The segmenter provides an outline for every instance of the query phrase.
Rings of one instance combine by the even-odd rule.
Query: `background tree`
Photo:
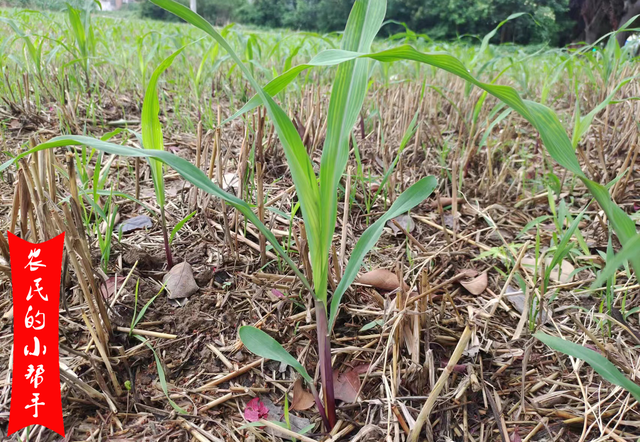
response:
[[[528,14],[502,27],[494,42],[504,43],[509,42],[525,44],[547,42],[553,45],[563,44],[569,37],[573,26],[570,22],[569,11],[569,0],[539,0],[534,2],[519,0],[478,0],[470,2],[466,0],[390,0],[388,18],[406,22],[411,29],[426,32],[431,37],[437,39],[450,39],[466,35],[482,36],[494,29],[496,25],[513,13],[522,12]]]
[[[572,42],[583,41],[591,44],[607,33],[618,29],[632,17],[640,14],[640,0],[388,0],[387,18],[406,24],[413,31],[427,34],[431,39],[448,40],[459,38],[482,37],[510,15],[517,12],[524,12],[524,15],[504,25],[491,43],[506,43],[529,44],[547,43],[553,46],[563,46]],[[259,27],[278,28],[287,28],[325,33],[344,29],[353,0],[198,0],[197,12],[210,22],[221,25],[234,21]],[[0,0],[0,5],[49,9],[63,9],[67,2],[55,0]],[[174,16],[157,7],[147,0],[138,3],[142,17],[163,20],[177,20]],[[404,30],[403,25],[389,24],[382,28],[382,33],[391,34]],[[630,32],[620,32],[617,37],[621,47],[628,40]],[[193,9],[197,0],[177,0]],[[74,5],[94,0],[67,0]],[[629,27],[640,27],[640,22]]]
[[[602,36],[614,30],[618,29],[633,17],[640,14],[640,0],[571,0],[570,5],[570,17],[575,21],[575,26],[573,30],[573,36],[575,40],[584,41],[590,44],[595,42]],[[631,32],[622,32],[617,35],[618,42],[621,46],[624,45]],[[637,21],[629,26],[636,27],[640,25]]]

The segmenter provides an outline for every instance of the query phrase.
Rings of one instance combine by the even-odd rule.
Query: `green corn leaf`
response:
[[[176,224],[176,226],[172,229],[169,240],[169,243],[171,243],[176,234],[184,225],[187,222],[198,212],[196,211],[195,211],[186,216],[186,217]]]
[[[247,349],[260,357],[285,363],[295,369],[310,385],[314,382],[300,362],[284,349],[280,343],[263,331],[251,326],[241,326],[239,329],[239,335],[242,342]]]
[[[170,398],[168,390],[168,386],[166,378],[162,364],[160,358],[153,347],[150,343],[148,339],[136,334],[134,337],[139,340],[147,346],[152,352],[154,356],[158,373],[158,377],[160,382],[161,387],[170,404],[178,413],[183,414],[189,414],[179,406]]]
[[[361,110],[367,89],[369,60],[357,59],[339,65],[332,88],[327,119],[327,128],[320,169],[320,223],[321,229],[319,233],[322,260],[316,263],[314,274],[320,275],[314,281],[317,296],[326,306],[327,302],[328,256],[335,229],[337,214],[337,193],[340,180],[347,164],[349,153],[349,138]],[[356,0],[349,16],[342,42],[342,49],[359,52],[368,52],[374,39],[383,21],[386,10],[386,0]]]
[[[408,45],[398,47],[375,53],[366,54],[335,49],[323,51],[306,64],[295,67],[270,83],[277,84],[279,90],[284,89],[286,80],[291,82],[299,72],[313,66],[331,66],[350,61],[357,58],[369,58],[386,63],[405,60],[409,60],[427,64],[447,71],[479,87],[504,102],[526,119],[538,130],[544,143],[552,157],[561,165],[575,174],[581,177],[585,176],[581,169],[571,143],[564,129],[557,116],[552,110],[543,105],[527,100],[523,100],[513,87],[484,83],[476,79],[467,69],[461,61],[450,55],[443,53],[423,53]],[[261,104],[260,97],[252,99],[254,103]]]
[[[362,235],[356,244],[348,262],[341,280],[332,298],[329,323],[329,330],[330,332],[335,322],[341,300],[346,290],[355,279],[364,259],[365,256],[377,242],[387,221],[409,211],[429,196],[437,186],[437,181],[434,177],[430,176],[422,179],[414,184],[399,196],[389,210],[366,230]]]
[[[604,186],[583,177],[582,180],[590,192],[598,202],[601,207],[606,214],[623,247],[637,234],[635,223],[624,211],[611,200],[607,188]],[[636,273],[640,275],[640,254],[629,256],[629,259]]]
[[[548,346],[554,350],[582,360],[587,363],[606,380],[629,391],[636,400],[640,401],[640,386],[630,380],[609,361],[605,357],[594,351],[572,342],[564,339],[552,336],[542,332],[538,332],[533,335]]]
[[[282,248],[272,232],[262,223],[249,205],[239,198],[222,190],[211,181],[204,172],[188,161],[164,150],[160,151],[154,150],[138,149],[119,145],[84,136],[60,136],[52,139],[18,155],[12,159],[0,165],[1,172],[22,158],[35,152],[46,149],[74,145],[84,145],[109,154],[133,157],[151,157],[159,160],[172,167],[186,180],[197,187],[223,200],[237,209],[264,234],[267,239],[300,279],[307,289],[311,291],[310,284],[295,264]]]
[[[568,229],[563,235],[562,239],[557,247],[550,264],[545,271],[545,286],[548,286],[548,282],[553,269],[553,268],[559,264],[569,251],[568,243],[574,234],[587,209],[586,207],[572,222]]]
[[[497,32],[501,27],[511,20],[515,19],[527,13],[521,12],[512,14],[504,20],[497,25],[493,30],[486,34],[482,41],[480,48],[473,60],[472,64],[476,64],[478,58],[482,56],[488,47],[490,40]]]
[[[155,4],[179,17],[210,35],[229,55],[237,65],[260,98],[265,107],[284,150],[301,206],[307,232],[320,232],[319,199],[319,190],[316,176],[311,162],[298,132],[287,115],[259,85],[248,68],[227,42],[213,27],[210,23],[187,7],[172,0],[150,0]],[[321,249],[317,235],[312,234],[308,236],[310,254],[312,263],[319,263],[327,258],[321,256]]]
[[[625,243],[621,251],[614,255],[612,259],[608,259],[605,268],[600,273],[595,281],[591,284],[591,289],[596,289],[600,287],[627,261],[636,256],[640,256],[640,234],[637,234]]]
[[[159,100],[157,94],[157,85],[160,75],[171,65],[174,60],[184,49],[184,46],[165,59],[154,71],[151,77],[145,94],[141,116],[141,122],[142,142],[144,149],[164,150],[162,127],[159,120]],[[164,186],[163,163],[153,158],[149,158],[156,198],[159,206],[164,208],[165,202],[165,191]]]
[[[32,60],[35,65],[37,73],[40,74],[41,72],[41,60],[42,42],[38,48],[34,45],[32,41],[19,27],[13,20],[4,17],[0,17],[0,22],[4,22],[8,24],[14,31],[19,38],[23,39]]]
[[[575,149],[583,136],[588,130],[595,116],[611,103],[619,89],[631,81],[637,78],[638,76],[623,79],[606,98],[590,112],[582,118],[577,112],[578,120],[575,125],[572,140],[572,144]]]
[[[81,11],[68,5],[68,16],[71,27],[75,37],[79,52],[81,56],[85,61],[88,57],[87,42],[87,38],[84,25],[80,15]]]
[[[299,65],[289,69],[279,76],[272,80],[264,86],[264,92],[273,97],[283,90],[303,71],[313,66],[306,64],[308,65]],[[249,100],[245,105],[230,117],[223,121],[223,125],[254,109],[262,104],[262,98],[257,94]]]

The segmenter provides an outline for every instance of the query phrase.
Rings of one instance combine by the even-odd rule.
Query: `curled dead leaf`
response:
[[[108,228],[108,224],[104,221],[103,220],[100,224],[100,232],[104,235]],[[113,223],[114,225],[119,223],[121,218],[120,215],[120,213],[116,213],[115,218],[113,221]],[[152,222],[151,225],[152,227]]]
[[[369,285],[377,289],[388,291],[392,291],[398,289],[400,285],[396,274],[386,269],[380,268],[381,269],[376,269],[366,273],[359,277],[356,282],[362,284]],[[405,283],[403,283],[404,290],[408,292],[409,286]]]
[[[301,411],[306,410],[310,408],[315,404],[315,400],[312,393],[304,389],[302,382],[302,379],[297,379],[294,384],[293,389],[293,397],[291,405],[291,410],[296,410]]]
[[[457,277],[463,278],[467,278],[467,279],[476,277],[478,274],[477,270],[471,269],[464,269],[460,271],[459,271],[457,275]]]
[[[9,310],[4,313],[2,317],[3,320],[12,320],[13,318],[13,306],[11,306]]]
[[[402,231],[393,221],[397,222],[400,227],[409,233],[410,233],[414,230],[416,226],[415,222],[409,214],[403,214],[387,222],[387,226],[390,227],[394,234],[394,235],[398,235]]]
[[[223,189],[228,192],[233,191],[234,195],[238,193],[240,181],[236,173],[225,173],[223,176]]]
[[[462,280],[461,279],[460,283],[464,288],[472,294],[477,295],[481,294],[487,288],[488,284],[488,279],[487,274],[488,273],[484,272],[472,279]]]

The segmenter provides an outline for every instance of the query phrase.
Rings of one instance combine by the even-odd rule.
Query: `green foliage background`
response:
[[[569,42],[575,23],[569,18],[569,0],[389,0],[387,18],[405,24],[413,31],[426,34],[431,39],[453,39],[463,36],[482,36],[489,32],[500,22],[515,12],[524,12],[528,14],[504,26],[495,38],[494,42],[527,44],[548,42],[552,45],[563,45]],[[222,0],[198,0],[198,13],[208,20],[220,24],[231,21],[271,28],[288,28],[321,32],[329,32],[343,30],[354,0],[240,0],[233,2]],[[146,1],[141,8],[143,17],[168,20],[170,15]],[[389,23],[382,30],[389,35],[405,30],[399,23]],[[180,0],[186,4],[189,0]]]
[[[393,21],[382,28],[382,35],[390,35],[404,31],[403,22],[411,30],[437,40],[449,40],[463,37],[482,36],[494,29],[496,25],[513,13],[524,11],[525,15],[503,26],[491,42],[527,44],[548,43],[554,46],[563,46],[571,41],[576,23],[569,15],[569,0],[389,0],[386,18]],[[324,33],[343,30],[354,0],[198,0],[198,14],[214,24],[223,25],[233,21],[265,28],[286,28]],[[76,7],[89,0],[0,0],[0,5],[58,10],[65,8],[67,1]],[[175,17],[146,0],[139,3],[125,5],[127,10],[139,12],[142,17],[160,20],[179,20]],[[177,0],[185,5],[189,5],[189,0]]]

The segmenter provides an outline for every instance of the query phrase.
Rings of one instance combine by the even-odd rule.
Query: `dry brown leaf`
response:
[[[467,279],[473,278],[477,276],[478,274],[477,270],[471,269],[464,269],[460,271],[459,271],[457,275],[457,277],[463,277]]]
[[[369,371],[370,364],[360,364],[360,365],[353,367],[352,371],[358,375],[367,373],[368,369]],[[418,292],[413,292],[416,293]]]
[[[353,403],[356,401],[357,395],[361,385],[358,373],[353,370],[349,370],[343,373],[334,372],[334,394],[335,398],[346,402]]]
[[[574,278],[570,275],[575,269],[573,265],[569,262],[565,260],[562,260],[560,265],[555,267],[550,274],[550,279],[555,282],[566,283],[571,282]],[[524,257],[520,264],[530,270],[535,270],[535,258],[529,257]],[[551,265],[552,257],[546,257],[544,261],[546,267]]]
[[[472,294],[477,295],[481,294],[487,288],[488,284],[488,279],[487,274],[488,273],[484,272],[474,278],[469,280],[461,280],[460,283],[462,286]]]
[[[362,275],[357,281],[358,283],[368,285],[380,290],[391,291],[398,289],[400,285],[396,274],[386,269],[381,268],[373,270]],[[405,282],[404,287],[405,292],[409,290],[409,287]]]
[[[126,278],[122,276],[111,276],[100,286],[100,290],[104,298],[107,299],[111,298],[115,294],[116,290],[120,290],[121,286],[124,282]]]
[[[302,379],[297,379],[294,384],[293,389],[293,397],[291,405],[291,410],[296,410],[301,411],[306,410],[312,407],[315,403],[314,399],[313,394],[307,391],[303,388]]]
[[[185,262],[177,264],[164,276],[163,281],[166,285],[166,288],[169,293],[169,298],[172,299],[183,298],[188,297],[195,293],[199,288],[195,281],[192,268],[189,263]]]
[[[285,422],[283,407],[275,405],[271,400],[266,397],[262,397],[261,400],[264,405],[268,410],[268,420],[275,422]],[[305,428],[308,427],[311,423],[309,419],[299,417],[294,414],[290,413],[289,416],[290,430],[299,433]],[[264,432],[284,439],[289,439],[287,435],[285,435],[275,428],[267,428]]]

